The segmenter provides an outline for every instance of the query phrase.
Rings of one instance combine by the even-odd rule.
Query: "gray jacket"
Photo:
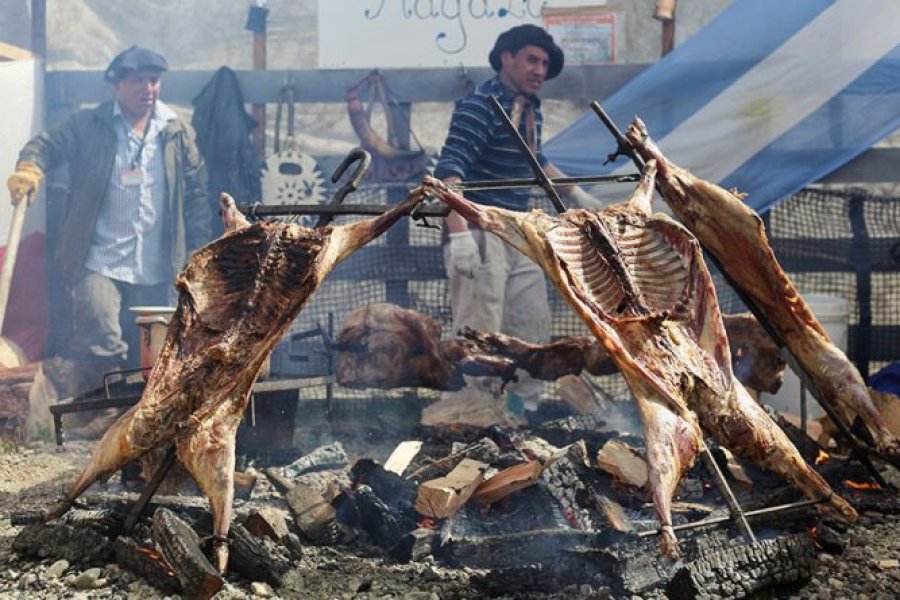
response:
[[[63,275],[73,279],[82,276],[96,221],[106,194],[115,159],[116,143],[113,115],[113,101],[107,101],[94,108],[78,111],[59,125],[40,134],[26,144],[19,156],[19,161],[33,161],[46,172],[65,164],[69,166],[69,194],[63,211],[54,258]],[[178,118],[169,122],[161,134],[171,228],[169,237],[173,242],[170,250],[173,272],[178,273],[184,266],[191,252],[210,241],[212,213],[208,197],[205,166],[195,143],[193,130]]]

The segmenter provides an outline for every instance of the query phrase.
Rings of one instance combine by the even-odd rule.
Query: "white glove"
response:
[[[474,278],[475,270],[481,263],[481,257],[478,247],[472,234],[468,231],[463,231],[449,234],[449,243],[450,265],[455,271],[464,276],[470,278]]]

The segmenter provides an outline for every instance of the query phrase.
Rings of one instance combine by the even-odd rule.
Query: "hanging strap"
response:
[[[285,104],[287,105],[287,140],[293,140],[294,136],[294,120],[295,116],[294,97],[295,92],[293,85],[286,85],[280,90],[277,107],[275,122],[274,151],[277,155],[281,150],[281,142],[280,138],[281,130],[282,111]]]

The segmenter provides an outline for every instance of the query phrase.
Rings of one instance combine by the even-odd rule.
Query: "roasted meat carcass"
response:
[[[466,327],[456,333],[458,337],[441,341],[441,327],[437,319],[417,311],[388,303],[372,303],[354,310],[345,319],[334,346],[338,353],[335,372],[337,382],[346,387],[361,389],[373,388],[394,389],[401,387],[421,387],[440,390],[459,390],[465,386],[464,375],[479,377],[491,376],[501,378],[504,384],[513,379],[517,369],[524,369],[532,378],[550,381],[585,372],[596,376],[617,373],[617,368],[598,341],[590,335],[562,338],[546,344],[533,343],[498,332],[483,332]],[[734,373],[749,389],[775,393],[782,383],[785,366],[774,343],[750,313],[722,315],[731,350]]]
[[[684,227],[664,215],[652,215],[650,210],[656,164],[649,162],[635,194],[625,203],[599,211],[579,209],[554,217],[539,211],[521,213],[473,204],[435,179],[426,179],[424,186],[472,223],[496,235],[538,263],[620,369],[636,399],[643,424],[649,470],[649,486],[662,528],[661,549],[666,556],[677,556],[678,548],[671,521],[671,499],[681,475],[693,462],[704,445],[701,428],[735,453],[792,481],[810,498],[825,501],[819,507],[847,521],[857,518],[854,509],[832,491],[825,481],[805,463],[795,447],[732,374],[730,353],[713,283],[704,263],[698,242]]]
[[[858,370],[832,341],[778,262],[766,236],[762,220],[738,195],[697,177],[668,161],[650,137],[643,122],[636,118],[626,133],[627,139],[646,160],[656,160],[658,168],[657,178],[663,198],[673,212],[718,262],[731,281],[744,295],[756,315],[763,315],[783,344],[787,346],[805,373],[811,378],[814,390],[829,404],[841,412],[845,420],[857,414],[873,434],[879,454],[900,467],[900,442],[888,429],[870,397],[869,392]]]
[[[601,347],[589,336],[567,338],[548,344],[533,344],[505,334],[480,332],[467,328],[459,333],[462,337],[441,341],[441,325],[434,317],[389,303],[372,303],[350,313],[345,319],[335,344],[338,354],[336,362],[336,380],[344,387],[394,389],[400,387],[421,387],[440,390],[461,390],[466,384],[464,375],[476,377],[496,376],[505,383],[515,378],[515,370],[522,368],[536,379],[553,380],[568,374],[577,374],[584,370],[596,375],[617,372]]]
[[[92,482],[109,476],[119,468],[158,447],[176,447],[178,459],[193,476],[208,499],[213,519],[213,564],[223,573],[227,563],[227,536],[232,516],[235,436],[261,366],[324,277],[343,259],[381,234],[420,201],[421,191],[415,190],[408,199],[378,217],[347,225],[312,229],[293,224],[264,222],[249,226],[234,214],[233,200],[223,206],[226,223],[236,224],[235,230],[197,251],[175,283],[180,297],[164,343],[139,402],[112,425],[95,447],[89,464],[68,489],[64,499],[48,511],[48,518],[59,517]]]

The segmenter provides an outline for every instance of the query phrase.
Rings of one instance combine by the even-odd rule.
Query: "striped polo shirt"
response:
[[[85,266],[89,270],[102,274],[112,279],[138,285],[155,285],[172,279],[167,203],[168,199],[161,133],[169,121],[178,118],[173,110],[158,100],[141,149],[141,136],[136,133],[123,117],[118,102],[114,107],[114,126],[117,142],[116,155],[106,194],[99,212]],[[133,167],[141,169],[143,182],[138,185],[126,185],[122,176]]]
[[[454,175],[468,181],[498,179],[525,178],[534,176],[516,141],[490,103],[490,96],[496,96],[506,112],[510,114],[513,102],[517,94],[496,77],[482,83],[459,102],[453,114],[448,135],[435,170],[435,176],[441,179]],[[486,205],[521,211],[527,209],[530,193],[529,187],[505,190],[472,190],[465,193],[468,199]],[[548,162],[541,150],[542,115],[538,98],[533,96],[529,98],[534,108],[537,156],[539,162],[543,167]],[[520,134],[526,139],[524,117],[519,126]]]

